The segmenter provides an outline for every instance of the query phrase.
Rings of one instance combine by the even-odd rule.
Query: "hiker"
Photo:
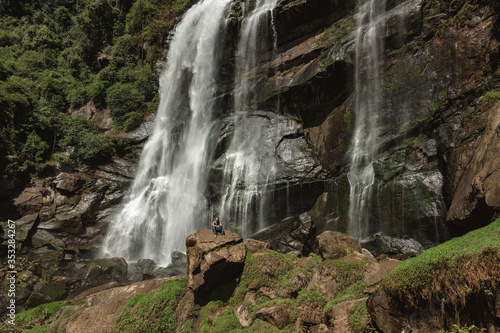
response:
[[[224,232],[223,227],[219,219],[219,217],[217,217],[216,216],[215,221],[212,222],[212,229],[214,233],[214,237],[216,238],[217,236],[217,232],[220,232],[223,237],[225,237],[225,233]]]

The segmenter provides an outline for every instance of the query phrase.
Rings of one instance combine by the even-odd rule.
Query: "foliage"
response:
[[[328,302],[324,308],[325,313],[329,311],[336,305],[347,301],[359,299],[363,297],[365,288],[367,287],[366,283],[360,280],[355,282],[340,293],[337,297],[332,300]]]
[[[417,257],[406,260],[389,274],[388,278],[383,283],[385,288],[392,297],[396,297],[411,305],[415,306],[424,301],[428,301],[439,295],[444,296],[453,302],[462,301],[471,293],[480,292],[486,293],[483,286],[487,288],[495,282],[496,277],[500,275],[500,219],[485,227],[472,231],[461,237],[457,237],[440,245],[430,249]]]
[[[38,175],[46,165],[63,161],[67,164],[89,163],[116,152],[112,139],[102,137],[88,120],[68,121],[68,110],[85,106],[91,99],[97,108],[110,108],[115,124],[127,131],[137,128],[149,113],[155,112],[158,104],[158,76],[154,67],[160,56],[164,54],[166,37],[176,20],[194,2],[181,0],[165,2],[157,0],[93,0],[85,2],[75,0],[43,2],[28,0],[15,1],[5,0],[0,2],[0,152],[0,172],[5,175],[22,172]],[[73,132],[83,128],[83,132],[76,138]]]
[[[187,279],[181,279],[183,280],[166,281],[156,292],[138,295],[130,299],[112,327],[111,332],[171,332],[175,331],[176,325],[175,308],[187,285]]]
[[[48,324],[48,320],[56,315],[61,309],[68,305],[63,301],[58,301],[56,302],[48,303],[40,305],[34,308],[27,310],[16,315],[16,325],[26,329],[35,326],[42,326]],[[38,331],[43,328],[37,327]]]
[[[354,332],[358,333],[362,333],[366,332],[375,331],[371,326],[371,319],[367,308],[366,301],[364,301],[357,304],[350,309],[349,325]]]

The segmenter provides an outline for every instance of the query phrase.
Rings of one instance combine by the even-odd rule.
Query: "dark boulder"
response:
[[[86,284],[90,286],[95,286],[113,281],[121,282],[125,280],[127,274],[127,270],[128,266],[126,260],[120,257],[113,257],[115,258],[98,259],[94,260],[91,265],[87,273],[86,278]]]

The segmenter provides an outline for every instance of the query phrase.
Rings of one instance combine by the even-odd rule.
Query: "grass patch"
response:
[[[364,297],[364,291],[367,286],[363,281],[358,281],[348,287],[340,293],[337,297],[332,300],[328,302],[324,308],[324,313],[328,312],[336,305],[344,302],[358,299]]]
[[[233,332],[233,330],[242,328],[237,317],[234,314],[231,307],[224,309],[223,302],[217,301],[208,303],[201,311],[202,321],[200,327],[197,332],[201,333],[224,332]],[[220,314],[213,323],[209,320],[209,316],[218,312],[220,312]]]
[[[366,267],[366,262],[354,262],[354,263],[346,261],[344,257],[340,259],[332,260],[326,260],[320,263],[319,269],[331,269],[334,273],[334,277],[337,282],[338,286],[338,290],[342,291],[358,281],[363,279],[363,275]]]
[[[256,255],[251,255],[247,256],[246,264],[234,297],[230,300],[230,304],[235,305],[242,302],[245,294],[249,290],[258,290],[259,288],[266,287],[276,291],[281,286],[288,286],[293,287],[294,285],[293,281],[290,277],[294,273],[295,265],[293,261],[288,257],[282,254],[270,251],[266,253],[260,253]]]
[[[375,331],[371,324],[371,319],[367,308],[366,301],[364,301],[357,304],[350,309],[349,325],[354,332],[358,333],[371,332]]]
[[[36,307],[20,313],[16,315],[16,324],[24,328],[32,328],[35,326],[42,326],[48,323],[49,319],[57,314],[61,309],[67,305],[64,301],[58,301],[56,302],[48,303],[40,305]]]
[[[176,327],[175,307],[179,299],[185,290],[187,285],[187,279],[181,279],[183,280],[166,281],[156,292],[138,295],[130,299],[114,324],[110,332],[173,332]]]
[[[472,231],[462,237],[458,237],[428,250],[417,257],[406,260],[391,272],[383,284],[389,294],[415,307],[423,301],[428,301],[443,294],[453,302],[464,301],[468,294],[487,291],[500,277],[500,219],[489,225],[480,229]]]

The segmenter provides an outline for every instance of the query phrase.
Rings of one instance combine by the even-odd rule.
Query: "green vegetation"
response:
[[[176,325],[175,308],[187,285],[187,278],[181,280],[167,281],[155,292],[148,294],[143,294],[135,296],[128,301],[123,311],[119,316],[113,326],[110,332],[171,332],[175,331]]]
[[[336,304],[347,301],[362,298],[366,285],[362,280],[366,266],[366,262],[350,262],[349,258],[333,260],[323,260],[318,256],[310,258],[300,258],[271,251],[263,251],[247,256],[245,268],[237,285],[218,287],[219,291],[212,293],[210,302],[200,309],[200,326],[198,332],[256,332],[265,331],[276,332],[280,331],[275,326],[256,318],[256,313],[261,309],[285,304],[290,309],[289,324],[283,328],[281,332],[289,332],[293,331],[292,327],[300,316],[300,308],[306,308],[324,315]],[[307,287],[314,273],[320,276],[331,276],[336,282],[337,289],[333,298],[327,297],[321,290]],[[246,304],[252,317],[255,321],[249,329],[243,329],[233,311],[233,307],[242,303]],[[366,312],[361,309],[354,315],[359,317],[356,321],[359,327],[370,327],[363,322],[370,319]],[[193,326],[192,321],[185,324],[185,331]],[[248,295],[253,295],[253,301],[247,300]],[[214,294],[225,296],[213,298]],[[231,294],[227,294],[231,290],[235,291]]]
[[[329,311],[336,305],[347,301],[359,299],[364,296],[364,291],[367,286],[363,281],[357,281],[348,287],[340,293],[337,297],[332,300],[328,302],[324,308],[325,313]]]
[[[474,325],[469,326],[461,327],[457,325],[453,325],[453,331],[450,332],[449,333],[465,333],[469,333],[478,332],[478,328]],[[485,329],[481,329],[479,332],[483,332],[487,330]],[[441,331],[441,333],[448,333],[447,331]]]
[[[349,325],[354,332],[359,333],[372,332],[376,331],[371,324],[371,319],[367,309],[366,300],[357,304],[353,307],[350,310]]]
[[[4,321],[0,322],[0,331],[5,332],[22,332],[41,333],[48,332],[51,327],[49,324],[50,320],[60,312],[64,307],[73,306],[61,301],[43,304],[31,309],[21,312],[16,315],[16,326],[12,326]],[[74,308],[78,307],[73,305]]]
[[[177,19],[195,1],[189,0],[160,1],[156,0],[121,0],[113,1],[99,0],[85,1],[77,0],[42,2],[30,0],[0,2],[0,172],[6,177],[13,174],[24,173],[40,176],[56,162],[72,166],[84,163],[92,163],[114,154],[122,154],[122,145],[118,139],[101,136],[91,122],[81,116],[77,119],[69,115],[68,110],[77,109],[91,101],[99,108],[109,108],[116,127],[128,131],[139,126],[147,114],[155,111],[158,103],[158,77],[154,67],[157,61],[165,52],[164,40]]]
[[[456,15],[450,18],[439,26],[436,31],[436,36],[442,36],[447,27],[454,25],[463,25],[472,18],[472,13],[478,8],[479,4],[474,4],[478,2],[482,2],[484,1],[467,0],[462,7],[457,13]]]
[[[420,133],[418,136],[405,139],[405,141],[404,141],[406,144],[414,149],[422,148],[424,144],[426,137],[423,133]]]
[[[35,323],[41,324],[45,324],[47,320],[56,315],[61,309],[68,305],[63,301],[59,301],[57,302],[47,303],[38,306],[32,309],[19,313],[16,317],[16,324],[28,328],[34,326]]]
[[[408,259],[392,271],[384,283],[385,288],[391,296],[395,297],[408,304],[415,306],[422,302],[429,301],[434,298],[445,296],[453,302],[462,301],[471,293],[483,293],[487,295],[491,285],[500,277],[500,219],[485,227],[472,231],[462,237],[458,237],[428,250],[424,253],[414,258]]]
[[[495,90],[492,90],[488,91],[481,96],[478,101],[480,103],[485,102],[485,101],[492,106],[496,104],[500,101],[500,92]]]

